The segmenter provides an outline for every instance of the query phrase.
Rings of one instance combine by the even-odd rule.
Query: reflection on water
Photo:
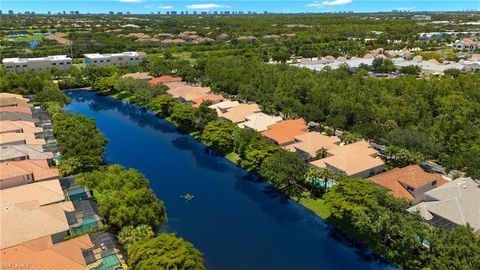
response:
[[[109,139],[105,160],[110,163],[117,163],[138,169],[150,179],[152,189],[166,204],[169,222],[162,230],[176,233],[192,242],[205,254],[207,269],[276,269],[286,270],[337,269],[396,269],[396,267],[384,261],[307,210],[287,197],[272,186],[262,181],[258,177],[239,168],[206,147],[191,137],[179,131],[168,122],[155,116],[152,112],[134,105],[87,91],[70,91],[66,93],[72,98],[72,104],[66,106],[66,110],[83,114],[95,118],[98,127]],[[194,195],[194,199],[187,201],[180,197],[187,193]]]

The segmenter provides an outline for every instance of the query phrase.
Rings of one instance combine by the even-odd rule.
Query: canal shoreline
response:
[[[325,210],[321,209],[319,210],[306,202],[308,201],[289,196],[282,192],[286,196],[309,212],[321,219],[329,226],[341,233],[345,241],[349,242],[351,245],[361,247],[367,249],[369,253],[388,263],[395,264],[387,260],[373,247],[366,243],[369,239],[359,239],[358,235],[356,236],[352,230],[345,226],[329,218],[330,214],[329,209],[327,214],[325,214]],[[209,149],[219,156],[223,157],[235,166],[239,168],[255,175],[263,182],[268,183],[263,178],[247,169],[241,167],[229,154],[225,155],[220,154],[216,150],[209,147],[202,142],[194,131],[190,133],[183,131],[173,122],[168,118],[163,118],[156,113],[142,105],[133,101],[134,96],[132,95],[126,96],[120,93],[120,94],[111,95],[92,89],[92,87],[87,87],[87,89],[78,88],[70,90],[77,91],[90,91],[103,96],[108,97],[135,105],[143,109],[151,111],[156,117],[166,121],[174,126],[182,133],[189,136]]]

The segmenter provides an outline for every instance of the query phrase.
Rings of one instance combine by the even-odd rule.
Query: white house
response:
[[[461,40],[456,40],[453,44],[453,48],[454,50],[463,51],[463,50],[474,51],[480,46],[480,42],[474,41],[470,39],[466,38],[465,38]]]
[[[137,65],[141,63],[146,54],[142,52],[121,52],[123,53],[103,54],[96,53],[90,54],[84,54],[85,62],[86,66],[102,66],[115,65],[119,66],[130,65]]]
[[[4,66],[7,71],[13,71],[18,73],[28,71],[47,71],[53,68],[57,68],[61,70],[69,70],[72,66],[72,58],[68,57],[65,55],[56,55],[52,56],[33,58],[5,58],[2,62]]]

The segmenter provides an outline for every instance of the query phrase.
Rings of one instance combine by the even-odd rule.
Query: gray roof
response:
[[[427,220],[432,220],[437,216],[460,225],[465,225],[468,223],[476,231],[480,231],[480,183],[470,178],[459,178],[425,193],[426,197],[425,201],[408,209],[412,213],[418,211],[421,216]]]
[[[25,121],[34,122],[34,118],[32,118],[32,116],[25,113],[13,112],[0,112],[0,120],[5,121],[5,120],[16,121]]]
[[[44,152],[41,145],[29,145],[25,144],[23,145],[9,145],[1,146],[0,157],[0,161],[12,160],[24,157],[27,159],[37,160],[40,159],[53,159],[53,153],[49,152]]]

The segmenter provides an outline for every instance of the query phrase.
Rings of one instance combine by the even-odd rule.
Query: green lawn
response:
[[[5,39],[12,40],[15,42],[28,42],[37,40],[38,41],[42,40],[44,38],[41,36],[35,36],[31,35],[33,36],[19,37],[5,37]]]
[[[93,197],[97,200],[99,199],[100,193],[97,189],[92,189],[93,193]]]
[[[232,152],[225,155],[225,159],[226,158],[232,162],[233,163],[237,165],[238,165],[239,159],[240,161],[240,156],[236,153]]]
[[[299,203],[301,204],[308,209],[312,211],[323,219],[327,219],[331,214],[330,210],[327,205],[325,205],[324,201],[321,199],[315,199],[307,197],[308,198],[302,198]]]

